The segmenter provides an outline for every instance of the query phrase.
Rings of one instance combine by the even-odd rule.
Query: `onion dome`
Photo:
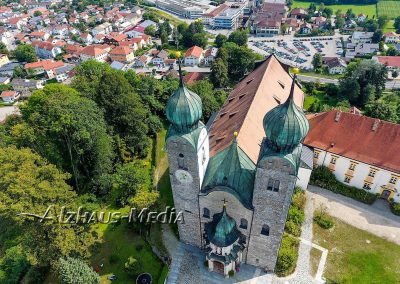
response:
[[[237,229],[236,222],[233,218],[228,215],[226,211],[226,205],[224,204],[223,208],[223,212],[216,214],[212,221],[208,225],[208,238],[211,243],[219,247],[226,247],[231,245],[236,242],[239,238],[240,234],[239,230]]]
[[[191,131],[197,128],[199,122],[202,116],[202,102],[199,96],[195,93],[189,90],[184,86],[181,68],[179,63],[180,82],[179,87],[174,93],[168,100],[166,108],[166,115],[168,120],[177,131],[181,133],[186,133]]]
[[[277,106],[271,110],[264,116],[263,123],[268,147],[277,152],[290,152],[299,144],[304,140],[309,130],[309,123],[302,109],[294,103],[294,92],[296,75],[294,75],[289,97],[288,98],[285,103]]]

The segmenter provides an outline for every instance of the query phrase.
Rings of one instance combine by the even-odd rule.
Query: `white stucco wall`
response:
[[[296,184],[296,187],[299,187],[303,189],[304,190],[306,190],[310,179],[311,171],[312,173],[311,169],[308,169],[300,167],[298,173]]]

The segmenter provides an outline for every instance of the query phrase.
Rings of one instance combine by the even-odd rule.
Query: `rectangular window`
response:
[[[368,190],[372,189],[371,188],[371,184],[367,182],[365,182],[363,186],[363,189]]]
[[[368,176],[373,177],[375,177],[377,170],[373,169],[370,169]]]
[[[396,183],[398,179],[397,177],[393,176],[391,176],[391,178],[389,182],[392,184],[396,184]]]
[[[349,176],[345,176],[344,182],[346,183],[350,183],[351,179],[351,177]]]
[[[353,162],[350,162],[349,170],[350,170],[354,171],[357,164]]]
[[[274,183],[275,182],[271,179],[268,180],[267,190],[268,190],[272,191],[273,189]]]
[[[332,164],[336,164],[337,158],[335,157],[331,157],[331,159],[330,163]]]
[[[320,152],[314,151],[314,158],[316,159],[320,158],[319,157]]]
[[[274,192],[278,192],[279,191],[280,181],[279,180],[275,180],[274,182],[274,186],[273,190]]]

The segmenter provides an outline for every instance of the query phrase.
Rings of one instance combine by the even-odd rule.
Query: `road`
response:
[[[136,73],[151,73],[154,68],[157,72],[165,72],[169,70],[171,68],[167,67],[159,68],[155,66],[151,67],[143,68],[133,68],[133,71],[134,69]],[[205,73],[209,73],[211,72],[210,67],[202,67],[196,66],[190,67],[186,66],[188,67],[182,67],[182,70],[189,72],[196,72]]]

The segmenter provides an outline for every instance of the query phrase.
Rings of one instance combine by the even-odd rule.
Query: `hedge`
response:
[[[283,236],[279,252],[275,271],[278,276],[283,277],[288,275],[294,272],[297,263],[299,242],[295,237],[299,237],[301,234],[301,227],[305,219],[304,214],[305,200],[306,202],[305,194],[304,190],[299,188],[295,188],[288,214],[285,226],[285,232]]]
[[[391,210],[393,214],[398,215],[400,216],[400,203],[398,203],[392,202],[390,206]]]
[[[345,185],[338,181],[333,173],[326,167],[322,166],[319,166],[313,170],[310,179],[310,183],[312,184],[342,195],[349,197],[367,204],[372,204],[376,200],[377,196],[374,194],[358,188]]]

